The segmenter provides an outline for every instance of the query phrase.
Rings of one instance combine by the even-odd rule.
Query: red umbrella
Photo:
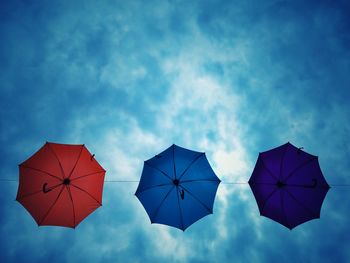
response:
[[[51,143],[48,142],[27,160],[19,165],[19,185],[16,200],[23,205],[36,221],[39,226],[46,225],[61,226],[74,228],[86,217],[95,210],[102,205],[102,195],[105,172],[106,172],[94,158],[84,145],[74,145]]]

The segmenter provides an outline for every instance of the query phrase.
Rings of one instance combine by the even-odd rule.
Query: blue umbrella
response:
[[[184,230],[192,224],[207,215],[213,213],[213,205],[217,189],[220,181],[212,169],[204,153],[190,150],[180,147],[176,145],[172,145],[164,151],[149,160],[145,161],[140,182],[135,194],[144,207],[152,223],[157,223],[172,226]]]

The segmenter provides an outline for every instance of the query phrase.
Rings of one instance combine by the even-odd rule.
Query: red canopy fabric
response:
[[[84,145],[73,145],[53,143],[47,143],[28,159],[19,165],[19,185],[16,200],[23,205],[36,221],[39,226],[45,225],[60,226],[75,228],[82,220],[95,210],[102,205],[102,197],[104,178],[106,172]]]

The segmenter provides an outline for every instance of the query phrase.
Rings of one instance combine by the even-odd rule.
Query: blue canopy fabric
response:
[[[152,223],[157,223],[167,225],[184,230],[192,224],[207,215],[213,213],[213,205],[216,193],[220,180],[213,171],[204,153],[185,149],[174,144],[154,157],[144,162],[144,166],[139,184],[135,194],[144,207]]]

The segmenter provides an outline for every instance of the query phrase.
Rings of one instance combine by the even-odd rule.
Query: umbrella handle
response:
[[[49,183],[45,183],[44,182],[43,187],[42,189],[44,193],[47,193],[51,191],[52,189],[49,188],[49,189],[46,188],[48,184]]]
[[[184,190],[182,189],[180,193],[181,199],[184,200]]]

